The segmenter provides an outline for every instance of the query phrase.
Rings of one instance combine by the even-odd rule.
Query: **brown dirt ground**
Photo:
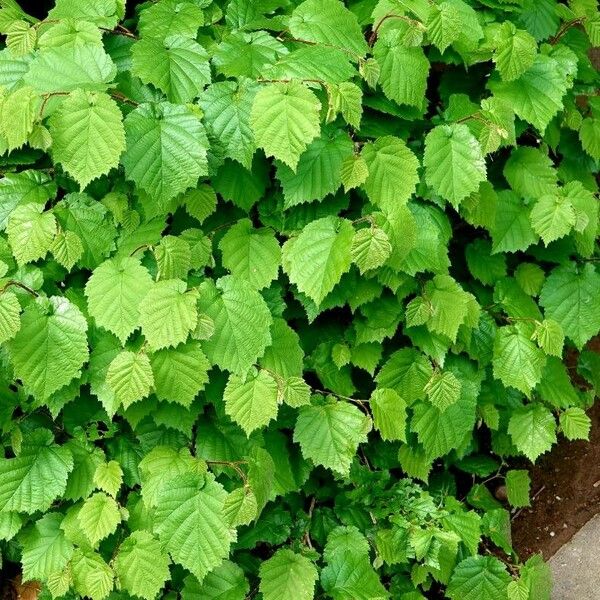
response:
[[[536,465],[530,469],[531,481],[532,505],[513,516],[513,545],[522,560],[537,552],[541,552],[547,560],[564,544],[591,518],[600,511],[600,402],[597,398],[596,404],[587,412],[592,421],[590,441],[568,441],[563,439],[552,451],[541,457]],[[600,352],[600,336],[589,342],[587,349]],[[570,357],[575,363],[576,355]]]

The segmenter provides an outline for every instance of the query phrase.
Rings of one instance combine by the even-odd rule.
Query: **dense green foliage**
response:
[[[125,8],[125,0],[58,0],[42,22],[28,15],[12,0],[0,0],[0,27],[7,45],[0,53],[0,436],[0,549],[5,568],[18,564],[24,579],[40,581],[42,598],[144,598],[302,600],[419,600],[443,592],[450,600],[548,600],[548,570],[538,556],[521,565],[510,544],[510,509],[530,504],[528,464],[550,449],[560,436],[586,439],[591,424],[586,412],[600,383],[600,357],[584,348],[600,329],[597,174],[600,158],[600,95],[589,49],[600,44],[600,21],[595,0],[218,0],[157,0]],[[507,503],[492,495],[497,484],[506,485]]]

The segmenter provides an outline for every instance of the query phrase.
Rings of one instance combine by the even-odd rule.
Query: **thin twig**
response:
[[[545,490],[546,486],[542,484],[542,486],[531,498],[530,504],[532,504],[535,499]],[[520,508],[515,514],[511,516],[511,521],[517,518],[521,513],[524,509],[525,508]]]
[[[139,103],[127,97],[121,93],[117,91],[112,91],[110,94],[113,98],[120,101],[124,103],[130,104],[134,106],[139,106]]]
[[[316,79],[289,79],[291,78],[283,79],[270,79],[260,78],[256,80],[259,83],[289,83],[293,81],[297,81],[315,83],[322,85],[326,85],[326,82],[324,80]]]
[[[241,464],[247,464],[246,461],[226,461],[210,460],[205,461],[207,465],[218,465],[225,466],[233,468],[243,481],[245,486],[247,483],[247,477],[243,470],[238,466]]]
[[[317,42],[310,40],[292,37],[285,37],[286,32],[281,32],[276,38],[278,41],[304,44],[307,45],[325,47],[331,48],[342,51],[350,56],[357,61],[363,58],[362,56],[346,48],[323,42]]]
[[[551,45],[556,45],[565,34],[568,30],[574,26],[582,24],[585,20],[585,17],[579,17],[564,23],[555,36],[551,37],[549,41]]]
[[[106,32],[124,36],[133,39],[138,39],[135,34],[125,27],[119,24],[113,29],[101,27],[100,29]]]
[[[26,291],[36,298],[40,295],[29,287],[22,283],[18,281],[14,280],[9,280],[0,290],[0,294],[3,294],[6,290],[12,286],[18,287]]]
[[[152,245],[148,244],[143,244],[139,246],[132,251],[129,256],[132,257],[139,251],[143,249],[146,250],[153,250],[153,249]]]
[[[369,46],[373,46],[377,38],[379,30],[385,21],[389,19],[395,18],[400,19],[406,22],[411,26],[421,30],[422,31],[426,30],[422,23],[416,20],[410,18],[406,16],[393,13],[389,13],[382,17],[374,28],[369,38],[368,43]]]
[[[40,120],[43,116],[44,111],[47,103],[50,98],[56,96],[66,96],[70,94],[70,92],[61,91],[59,92],[52,92],[45,94],[44,94],[42,103],[40,107],[39,114],[39,115]]]

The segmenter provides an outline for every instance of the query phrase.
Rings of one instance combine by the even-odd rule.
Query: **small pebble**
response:
[[[551,531],[550,534],[551,537],[554,537],[555,536],[555,532],[553,531]]]
[[[600,486],[600,480],[599,480],[597,481],[593,484],[593,487],[596,488]]]

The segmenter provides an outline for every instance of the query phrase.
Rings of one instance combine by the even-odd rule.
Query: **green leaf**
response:
[[[104,600],[109,594],[113,588],[114,584],[114,574],[111,568],[103,559],[100,554],[88,550],[76,549],[70,564],[72,573],[73,582],[73,586],[76,592],[82,596],[91,598],[91,600]]]
[[[14,338],[7,344],[15,371],[15,375],[21,380],[28,390],[41,400],[45,400],[80,374],[80,370],[88,358],[87,331],[87,321],[78,308],[64,297],[54,296],[47,300],[41,299],[28,305],[22,314],[20,329]]]
[[[214,321],[215,333],[211,338],[203,342],[202,346],[211,363],[237,374],[246,374],[250,368],[264,353],[266,348],[271,342],[270,330],[272,318],[268,308],[262,296],[245,281],[228,276],[218,280],[216,284],[208,281],[199,287],[198,309],[210,317]]]
[[[80,185],[81,189],[85,188],[89,182],[117,167],[122,153],[125,148],[125,134],[121,113],[115,101],[106,94],[75,90],[64,100],[59,109],[52,117],[50,123],[50,131],[53,141],[53,154],[55,161],[61,163],[63,167]]]
[[[75,19],[88,22],[93,23],[99,27],[111,28],[115,26],[119,18],[123,17],[124,10],[118,8],[124,4],[118,0],[56,0],[54,7],[50,10],[49,15],[50,19]]]
[[[163,349],[152,354],[150,358],[156,396],[161,400],[178,403],[185,407],[190,407],[194,399],[208,381],[208,372],[211,365],[202,350],[199,342],[189,341],[174,348]]]
[[[266,71],[282,55],[288,54],[284,45],[266,32],[261,31],[246,33],[240,31],[229,33],[216,49],[212,60],[218,71],[229,77],[242,77],[257,78]]]
[[[320,102],[311,90],[297,81],[286,83],[275,83],[266,85],[256,94],[251,113],[251,125],[258,146],[263,148],[267,156],[272,156],[286,164],[295,172],[301,155],[313,139],[319,135],[320,128],[319,119]]]
[[[451,371],[441,371],[434,374],[425,387],[425,391],[431,404],[443,412],[450,406],[456,403],[460,398],[462,386],[460,381]]]
[[[195,38],[199,27],[204,24],[204,15],[200,5],[192,2],[181,2],[177,0],[163,0],[148,6],[141,11],[138,28],[141,35],[145,38],[156,38],[162,40],[170,36],[176,35],[191,38]]]
[[[460,37],[461,29],[460,14],[455,5],[450,2],[442,2],[438,5],[432,5],[429,14],[426,26],[427,28],[427,35],[432,44],[436,46],[440,51],[443,54],[449,45],[450,45]]]
[[[561,429],[567,439],[571,440],[580,439],[589,440],[589,434],[591,426],[591,419],[587,415],[584,410],[578,407],[570,407],[561,413],[559,419]]]
[[[541,150],[530,147],[520,147],[513,150],[504,167],[503,173],[513,190],[518,194],[527,198],[538,198],[545,195],[555,195],[557,190],[557,173],[553,166],[552,160]]]
[[[541,349],[548,355],[556,356],[561,358],[564,344],[564,333],[560,324],[552,319],[545,319],[541,322],[537,322],[532,339],[536,340]]]
[[[87,195],[74,193],[68,195],[55,206],[55,214],[62,229],[71,231],[79,237],[83,245],[84,250],[83,255],[78,262],[82,267],[92,269],[98,266],[114,248],[114,239],[117,233],[113,224],[108,218],[108,211],[103,205]]]
[[[250,115],[255,96],[258,90],[258,86],[245,81],[237,83],[230,81],[224,81],[215,83],[206,88],[199,99],[199,104],[204,112],[204,120],[209,136],[217,141],[218,148],[228,157],[239,162],[249,170],[252,165],[252,158],[256,149],[253,132],[250,126]]]
[[[196,42],[183,36],[171,36],[163,40],[144,38],[136,42],[131,48],[132,58],[132,73],[140,78],[144,83],[151,84],[164,92],[170,102],[184,104],[199,96],[205,86],[211,82],[211,76],[208,55],[205,49]]]
[[[469,269],[474,278],[486,285],[493,285],[500,279],[506,276],[507,272],[506,257],[502,254],[491,254],[492,246],[488,240],[478,239],[468,245],[465,251],[466,258]]]
[[[199,184],[198,187],[187,191],[181,198],[181,203],[185,208],[186,212],[201,223],[215,211],[217,207],[217,198],[216,193],[211,187],[206,184]]]
[[[0,458],[0,511],[13,511],[31,514],[37,511],[46,511],[56,499],[62,495],[66,488],[68,474],[74,466],[72,456],[67,448],[54,444],[51,433],[45,429],[38,429],[24,437],[19,455],[14,458]]]
[[[292,407],[297,408],[304,405],[310,404],[311,389],[301,377],[291,377],[286,380],[283,389],[283,399],[285,403]]]
[[[288,549],[280,549],[268,560],[262,563],[259,570],[260,582],[259,589],[265,600],[285,600],[292,597],[302,600],[313,600],[315,584],[318,577],[317,570],[313,563],[307,558]]]
[[[463,124],[439,125],[428,133],[425,139],[425,151],[423,161],[427,183],[431,186],[436,193],[456,206],[465,198],[478,190],[480,182],[486,180],[486,166],[479,143],[470,132],[467,126]]]
[[[336,193],[342,182],[341,174],[344,160],[352,155],[353,145],[346,132],[328,128],[321,131],[321,136],[310,143],[305,151],[301,155],[295,171],[285,164],[277,164],[277,175],[281,183],[285,199],[285,209],[306,202],[323,199],[329,194]]]
[[[102,461],[104,457],[104,453],[101,449],[75,439],[71,439],[66,444],[73,457],[73,461],[74,465],[67,481],[67,485],[64,495],[65,499],[72,500],[77,500],[87,498],[94,489],[93,476],[95,469]],[[79,389],[79,385],[76,385],[75,391]]]
[[[587,118],[582,121],[579,131],[579,136],[582,146],[586,153],[596,160],[600,160],[600,119],[592,118]]]
[[[76,90],[104,91],[113,80],[117,72],[117,68],[101,46],[87,45],[64,45],[56,47],[51,47],[40,50],[30,65],[29,70],[24,76],[23,81],[41,94],[59,92],[70,92]]]
[[[318,306],[340,280],[343,274],[349,270],[351,262],[351,249],[354,231],[350,222],[346,220],[333,217],[326,217],[312,222],[305,227],[298,237],[289,239],[283,246],[283,268],[289,277],[291,282],[298,286],[299,290],[311,298]]]
[[[572,203],[567,199],[561,196],[554,195],[541,197],[533,207],[530,216],[534,231],[539,234],[546,246],[550,243],[568,234],[576,223],[576,214]]]
[[[13,56],[22,56],[27,54],[34,50],[37,37],[37,30],[24,21],[16,21],[7,29],[6,45],[10,50]]]
[[[362,534],[354,527],[338,527],[329,534],[324,554],[327,564],[321,573],[321,583],[324,589],[331,597],[340,599],[361,598],[365,600],[386,600],[390,597],[372,566],[368,554],[368,543]]]
[[[338,0],[306,0],[294,9],[289,24],[290,30],[294,37],[310,41],[334,46],[349,51],[358,56],[364,56],[367,50],[367,45],[355,15],[346,8],[343,3]]]
[[[555,419],[551,412],[540,403],[532,403],[517,409],[513,412],[508,425],[508,432],[516,448],[533,462],[542,454],[548,451],[556,441],[556,424]]]
[[[465,436],[469,435],[475,422],[475,403],[477,387],[467,380],[463,380],[462,384],[461,397],[454,403],[448,407],[443,412],[429,403],[420,403],[415,406],[413,418],[411,422],[411,430],[416,433],[428,459],[434,459],[445,455],[457,448],[464,442]]]
[[[0,104],[0,130],[6,140],[8,150],[12,150],[20,148],[26,143],[33,130],[35,122],[39,112],[40,98],[36,91],[26,85],[12,92],[3,98]]]
[[[258,370],[255,374],[251,374],[245,379],[233,373],[229,377],[223,396],[226,414],[230,416],[232,420],[241,426],[248,436],[255,430],[266,426],[272,419],[276,418],[278,409],[278,383],[271,374],[263,370]]]
[[[192,252],[189,243],[181,237],[168,235],[161,238],[160,243],[153,249],[157,264],[157,279],[185,279],[191,266]]]
[[[390,208],[399,204],[405,204],[415,191],[419,179],[417,171],[419,163],[415,156],[401,139],[391,136],[384,136],[372,143],[367,143],[363,148],[361,155],[367,166],[369,174],[364,184],[365,189],[371,201],[382,208]]]
[[[114,569],[121,588],[131,594],[147,600],[154,600],[170,576],[169,567],[169,559],[163,552],[159,541],[154,538],[149,532],[141,530],[134,532],[122,542],[115,558]]]
[[[517,29],[510,21],[505,21],[501,26],[495,41],[495,49],[493,59],[501,76],[504,81],[513,81],[519,77],[533,65],[537,52],[537,46],[535,38],[526,31]]]
[[[21,308],[17,297],[12,291],[5,291],[0,296],[0,343],[3,343],[13,338],[19,330],[21,326],[20,318]]]
[[[49,26],[44,28],[38,39],[38,46],[41,48],[68,46],[75,46],[88,44],[102,47],[102,33],[90,20],[86,19],[80,21],[67,17],[63,20],[58,20]],[[75,6],[72,6],[73,11],[77,10]]]
[[[224,505],[224,512],[226,519],[231,527],[250,524],[257,516],[258,509],[256,497],[248,486],[243,488],[238,488],[229,493]]]
[[[358,155],[353,155],[345,159],[342,165],[341,172],[341,179],[345,192],[361,185],[366,181],[369,173],[368,167],[364,159]]]
[[[329,100],[329,108],[327,118],[328,122],[334,120],[338,113],[341,113],[345,121],[355,129],[359,129],[363,110],[362,104],[363,96],[361,88],[351,82],[343,81],[337,85],[333,84],[328,86]]]
[[[208,174],[207,157],[208,142],[201,122],[188,107],[163,102],[156,104],[143,104],[128,114],[125,120],[126,150],[121,159],[127,178],[146,192],[156,201],[165,203],[175,196],[196,184],[199,177]]]
[[[447,591],[450,600],[500,600],[506,598],[507,588],[511,578],[502,562],[493,556],[477,556],[467,558],[460,562],[454,570]]]
[[[88,310],[99,326],[115,334],[123,344],[138,326],[140,319],[140,304],[152,286],[151,276],[138,259],[126,257],[119,259],[111,259],[104,262],[94,270],[85,287],[85,292],[88,302]]]
[[[581,267],[572,263],[555,268],[547,278],[542,288],[540,296],[540,304],[544,309],[546,318],[556,321],[562,328],[565,335],[572,340],[579,349],[600,330],[600,314],[595,308],[597,298],[600,293],[600,276],[592,264],[588,263]]]
[[[294,441],[299,443],[304,457],[341,475],[348,475],[351,464],[359,444],[366,442],[368,433],[371,428],[371,420],[356,407],[346,402],[331,400],[322,405],[304,406],[300,408],[294,432]]]
[[[173,480],[159,491],[154,519],[154,526],[160,540],[174,561],[182,565],[200,580],[228,556],[232,539],[232,535],[224,515],[223,508],[227,494],[220,485],[210,475],[202,476],[189,474],[181,476]]]
[[[562,107],[562,99],[567,90],[567,82],[565,77],[562,73],[556,60],[548,56],[538,54],[535,58],[533,63],[517,80],[502,82],[491,82],[490,86],[495,95],[509,104],[520,118],[531,124],[541,132],[545,130],[552,119]]]
[[[93,480],[96,487],[104,491],[115,498],[122,484],[123,478],[123,472],[118,462],[112,460],[106,463],[102,463],[97,466],[93,476]]]
[[[515,508],[530,506],[530,501],[529,497],[531,484],[528,470],[509,470],[506,474],[506,488],[508,500],[511,506]]]
[[[392,251],[392,247],[389,238],[382,228],[375,227],[359,229],[354,236],[351,249],[352,260],[358,267],[361,273],[377,268],[383,265],[389,257]]]
[[[383,440],[390,441],[398,440],[401,441],[406,441],[406,403],[394,390],[382,388],[378,388],[372,393],[369,403],[373,416],[374,426],[379,432]]]
[[[19,173],[7,173],[0,181],[0,229],[5,229],[8,218],[13,210],[18,206],[34,203],[44,205],[46,201],[55,196],[56,192],[56,183],[52,181],[48,175],[42,172],[33,170],[26,170]]]
[[[291,378],[302,374],[303,367],[304,353],[300,345],[300,340],[298,335],[287,323],[283,318],[274,318],[271,330],[272,343],[265,351],[259,362],[261,367],[270,371],[278,378],[278,383],[281,384],[281,379]]]
[[[375,379],[379,387],[394,389],[410,405],[416,400],[425,398],[425,387],[433,374],[433,369],[429,360],[415,348],[402,348],[394,353],[381,369]]]
[[[231,561],[225,560],[202,580],[201,584],[192,576],[188,576],[184,581],[184,588],[182,592],[182,600],[245,600],[249,591],[250,587],[242,569],[237,565]]]
[[[6,512],[0,512],[0,539],[6,541],[10,541],[20,530],[23,525],[23,520],[17,512],[8,511]]]
[[[389,35],[380,38],[375,44],[373,51],[374,57],[378,62],[381,68],[379,82],[387,98],[397,103],[415,107],[421,109],[425,104],[425,95],[430,64],[421,47],[406,47],[399,35]]]
[[[532,227],[530,217],[530,208],[526,206],[521,198],[513,192],[508,190],[503,190],[498,194],[495,221],[491,228],[492,244],[492,253],[505,252],[514,252],[526,250],[531,245],[535,243],[538,239]]]
[[[15,208],[10,215],[7,227],[8,240],[17,263],[21,265],[44,258],[50,248],[57,229],[55,216],[50,212],[44,212],[44,206],[36,203],[29,203]]]
[[[455,341],[460,327],[467,319],[471,302],[473,298],[469,293],[463,291],[460,285],[452,278],[446,275],[437,275],[425,285],[423,296],[430,308],[430,315],[427,321],[427,327],[433,332],[444,335]]]
[[[69,271],[72,270],[75,265],[82,257],[84,253],[84,249],[83,244],[78,235],[70,231],[60,231],[55,236],[50,249],[56,261]]]
[[[493,355],[493,367],[494,377],[501,380],[506,387],[513,387],[528,395],[540,381],[542,377],[542,372],[546,362],[546,355],[530,339],[524,327],[520,325],[510,326],[498,328],[494,342]]]
[[[195,328],[197,321],[197,294],[195,290],[188,290],[185,282],[177,279],[157,281],[145,295],[139,307],[140,314],[139,321],[145,338],[152,350],[176,346],[186,340],[190,332]]]
[[[329,46],[318,44],[308,44],[289,53],[281,54],[281,48],[277,48],[279,56],[277,62],[263,71],[264,75],[272,79],[318,80],[328,84],[327,89],[330,95],[329,100],[330,110],[337,110],[352,113],[351,121],[360,120],[362,93],[361,88],[346,80],[351,79],[357,75],[356,67],[352,64],[352,58],[348,51]],[[336,107],[332,107],[333,99],[330,94],[334,94]]]
[[[22,562],[23,566],[23,579],[26,581],[35,579],[45,581],[52,574],[63,569],[73,554],[73,545],[66,538],[60,526],[63,516],[57,513],[47,513],[20,536],[23,552]]]
[[[139,401],[148,396],[153,385],[153,374],[148,356],[143,353],[136,353],[129,351],[123,351],[113,359],[109,366],[106,377],[106,382],[114,395],[115,401],[126,409],[132,404]]]
[[[259,290],[267,286],[277,277],[281,258],[281,252],[279,244],[272,230],[265,228],[255,229],[249,219],[242,219],[228,230],[219,243],[219,247],[223,255],[223,265],[236,277],[244,279],[254,288]]]
[[[102,492],[97,492],[85,501],[77,514],[77,520],[83,533],[89,541],[91,545],[95,547],[99,542],[115,531],[121,520],[121,515],[116,501],[110,496]]]

